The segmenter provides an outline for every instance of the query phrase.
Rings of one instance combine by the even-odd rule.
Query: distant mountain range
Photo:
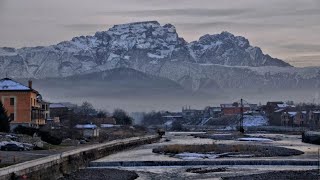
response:
[[[297,68],[279,59],[264,54],[260,48],[252,46],[246,38],[234,35],[228,32],[212,35],[204,35],[197,41],[188,43],[178,35],[174,26],[170,24],[162,26],[156,21],[116,25],[108,30],[96,33],[92,36],[84,36],[76,37],[69,41],[65,41],[55,45],[43,47],[28,47],[19,49],[4,47],[0,49],[0,77],[8,76],[12,78],[23,79],[29,78],[36,79],[44,86],[49,87],[66,82],[66,87],[75,86],[83,88],[90,81],[94,81],[96,85],[100,83],[105,84],[105,91],[112,89],[106,86],[120,87],[120,85],[129,89],[136,87],[152,91],[153,86],[166,92],[166,88],[191,91],[192,92],[209,92],[226,89],[242,89],[269,90],[316,89],[320,87],[320,67]],[[90,87],[85,89],[90,93]]]

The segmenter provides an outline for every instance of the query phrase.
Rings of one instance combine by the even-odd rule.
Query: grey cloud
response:
[[[320,6],[319,8],[299,9],[277,9],[277,8],[269,10],[269,9],[264,10],[257,12],[253,12],[246,14],[243,15],[243,17],[250,19],[270,18],[281,17],[290,18],[306,16],[320,16]]]
[[[282,15],[298,16],[305,15],[320,15],[320,8],[316,8],[312,9],[305,9],[297,10],[289,12],[283,13]]]
[[[320,55],[312,55],[308,56],[297,56],[289,58],[286,59],[286,61],[293,64],[298,67],[315,66],[315,65],[319,66],[320,59]]]
[[[307,56],[298,56],[291,58],[293,62],[294,61],[299,61],[303,60],[314,61],[318,61],[316,60],[320,61],[320,55],[311,55]]]
[[[233,28],[231,27],[238,28],[255,28],[255,30],[260,29],[264,29],[268,28],[272,29],[279,28],[290,28],[297,27],[295,28],[304,27],[297,24],[291,24],[289,25],[283,24],[278,23],[280,24],[273,23],[275,24],[266,23],[260,22],[262,23],[254,23],[244,22],[226,21],[218,21],[214,22],[203,22],[195,23],[197,22],[189,23],[174,23],[178,26],[186,28],[196,29],[205,28],[220,27]]]
[[[0,0],[0,15],[3,14],[4,14],[4,13],[6,2],[5,0]],[[1,15],[0,18],[2,17]]]
[[[69,24],[61,25],[64,27],[69,29],[84,30],[96,30],[100,28],[104,28],[108,29],[106,28],[112,25],[106,24],[88,24],[82,23],[84,24]]]
[[[300,43],[302,44],[290,44],[280,45],[281,48],[284,48],[293,52],[320,52],[320,44],[304,44]]]
[[[187,16],[200,17],[221,16],[233,16],[247,13],[248,12],[252,10],[250,9],[215,9],[195,8],[190,8],[186,9],[159,9],[149,10],[129,11],[116,11],[102,12],[98,14],[110,15],[114,15],[118,16],[119,15],[124,16],[122,15],[133,16],[140,16],[138,17],[145,16]]]

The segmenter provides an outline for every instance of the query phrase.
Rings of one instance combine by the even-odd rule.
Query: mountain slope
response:
[[[260,48],[251,46],[248,40],[243,37],[226,32],[213,35],[204,35],[197,41],[188,43],[183,38],[179,37],[174,26],[169,24],[162,26],[157,22],[145,22],[116,25],[107,31],[98,32],[93,36],[84,36],[76,37],[69,41],[65,41],[55,45],[44,47],[34,47],[17,49],[11,48],[0,48],[0,77],[8,76],[14,78],[33,78],[38,79],[72,77],[87,78],[83,75],[95,73],[109,74],[110,78],[114,74],[112,79],[116,79],[116,76],[121,76],[117,70],[125,68],[129,74],[132,70],[136,76],[140,72],[141,77],[160,77],[174,82],[185,88],[195,91],[234,88],[246,89],[301,88],[318,88],[320,83],[320,68],[296,68],[283,61],[264,54]],[[130,79],[130,76],[123,76]]]
[[[73,38],[71,41],[65,41],[55,45],[44,47],[36,47],[16,49],[12,48],[0,48],[0,76],[4,76],[7,72],[11,77],[32,77],[36,78],[57,77],[62,77],[93,72],[97,72],[115,68],[124,67],[132,68],[145,72],[145,69],[141,68],[143,64],[148,64],[156,66],[160,66],[166,62],[180,62],[199,63],[204,64],[208,63],[213,64],[245,66],[265,66],[269,65],[285,67],[290,65],[282,61],[263,54],[260,48],[252,47],[247,39],[225,32],[215,35],[206,35],[202,37],[198,41],[187,43],[183,38],[179,37],[174,26],[170,24],[162,26],[157,22],[152,21],[150,22],[145,22],[116,25],[107,31],[98,32],[93,36],[82,36]]]

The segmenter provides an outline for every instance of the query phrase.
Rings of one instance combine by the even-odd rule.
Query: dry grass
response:
[[[226,172],[228,169],[224,167],[220,167],[222,168],[190,168],[185,171],[187,172],[194,173],[203,174],[207,173],[222,172]]]
[[[160,147],[153,149],[154,154],[155,153],[170,154],[177,154],[185,152],[194,153],[206,153],[213,152],[218,154],[225,153],[245,154],[249,155],[253,155],[256,157],[263,157],[284,156],[299,155],[303,154],[303,152],[295,149],[290,149],[282,147],[277,147],[257,145],[239,144],[230,145],[226,144],[214,144],[192,145],[185,145],[177,144],[175,145],[169,145]]]
[[[185,152],[196,153],[201,153],[212,152],[216,151],[217,147],[215,144],[211,144],[195,145],[183,145],[177,144],[175,145],[171,145],[165,146],[155,149],[154,148],[154,152],[158,150],[160,151],[156,152],[157,153],[169,153],[176,154]]]

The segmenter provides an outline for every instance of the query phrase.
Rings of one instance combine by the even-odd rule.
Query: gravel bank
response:
[[[269,180],[273,179],[280,180],[287,180],[291,179],[300,180],[313,180],[320,179],[320,176],[318,176],[318,172],[315,170],[310,170],[308,171],[280,171],[264,173],[251,175],[238,176],[232,177],[224,177],[221,179],[226,180]]]
[[[84,169],[66,176],[62,178],[59,179],[62,180],[133,180],[139,177],[138,176],[134,171],[130,171],[114,169]]]

